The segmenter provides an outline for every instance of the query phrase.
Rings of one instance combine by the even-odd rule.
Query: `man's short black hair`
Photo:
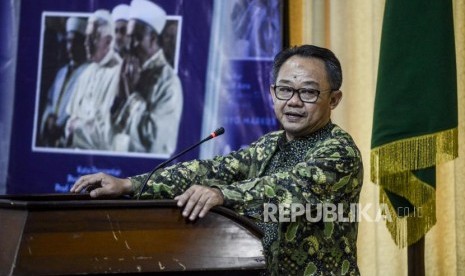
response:
[[[342,82],[342,71],[341,66],[339,61],[333,52],[328,49],[312,45],[302,45],[300,46],[296,46],[285,49],[276,55],[274,61],[272,74],[272,83],[276,83],[278,74],[282,66],[290,57],[294,56],[298,56],[306,58],[315,58],[319,59],[323,61],[329,78],[329,82],[332,90],[339,90],[341,86]]]

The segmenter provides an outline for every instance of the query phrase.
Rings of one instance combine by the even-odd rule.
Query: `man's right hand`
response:
[[[179,207],[184,207],[182,214],[183,216],[192,220],[199,218],[203,218],[210,209],[215,206],[222,205],[224,202],[223,193],[217,188],[213,188],[205,186],[197,185],[193,185],[182,194],[173,198],[176,200]]]
[[[103,197],[119,197],[123,195],[129,195],[133,193],[133,188],[130,180],[128,179],[117,178],[113,176],[103,173],[98,173],[94,174],[86,175],[80,177],[71,188],[69,192],[75,193],[79,193],[82,191],[90,191],[90,195],[92,198]]]

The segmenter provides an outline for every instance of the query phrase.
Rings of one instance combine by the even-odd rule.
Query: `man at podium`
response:
[[[363,167],[360,153],[350,135],[331,121],[331,111],[338,106],[341,99],[342,70],[339,61],[330,50],[310,45],[304,45],[283,50],[275,57],[270,91],[276,116],[284,130],[268,133],[246,148],[208,160],[195,160],[181,163],[156,171],[147,182],[147,189],[141,192],[147,174],[122,179],[101,173],[82,176],[70,190],[77,193],[89,189],[92,197],[131,195],[147,198],[174,198],[183,209],[183,216],[193,220],[203,217],[213,206],[223,205],[253,219],[264,230],[263,246],[269,275],[325,275],[329,274],[346,275],[358,275],[356,240],[358,223],[353,208],[358,202],[363,179]]]

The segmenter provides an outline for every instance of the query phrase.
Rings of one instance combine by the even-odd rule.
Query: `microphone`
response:
[[[167,164],[182,155],[203,143],[209,140],[217,137],[223,134],[224,134],[225,131],[223,127],[220,127],[209,135],[209,136],[179,153],[167,160],[163,162],[154,168],[145,179],[138,194],[137,199],[138,201],[142,194],[150,178],[158,169],[163,168]]]

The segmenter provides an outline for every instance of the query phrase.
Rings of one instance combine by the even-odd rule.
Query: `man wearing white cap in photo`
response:
[[[82,74],[79,78],[74,91],[70,102],[67,107],[67,111],[70,117],[66,126],[66,133],[71,147],[76,148],[87,149],[106,150],[110,149],[111,135],[110,110],[116,94],[119,88],[120,73],[122,61],[118,54],[113,50],[114,36],[114,23],[108,10],[97,10],[89,17],[86,30],[86,39],[85,44],[88,59],[92,62]]]
[[[69,17],[66,22],[66,47],[68,63],[60,69],[57,73],[53,83],[48,92],[47,97],[46,107],[42,115],[40,131],[39,145],[49,147],[60,147],[64,146],[64,130],[66,122],[69,116],[66,112],[66,107],[69,101],[77,79],[88,65],[86,62],[86,54],[84,45],[86,24],[86,19],[75,17]],[[44,49],[53,51],[55,49]]]
[[[164,10],[150,1],[142,0],[132,0],[130,7],[130,19],[128,23],[128,34],[131,38],[130,47],[130,55],[125,60],[122,70],[122,82],[128,96],[127,100],[115,122],[115,128],[119,133],[114,139],[123,139],[128,142],[128,150],[138,152],[148,152],[168,155],[173,153],[176,147],[183,102],[183,95],[181,82],[171,66],[167,62],[160,44],[162,31],[166,22],[166,14]]]
[[[120,4],[113,8],[111,15],[115,25],[115,40],[114,49],[118,53],[123,59],[127,53],[129,49],[129,38],[127,35],[127,23],[129,19],[129,5],[124,4]]]

